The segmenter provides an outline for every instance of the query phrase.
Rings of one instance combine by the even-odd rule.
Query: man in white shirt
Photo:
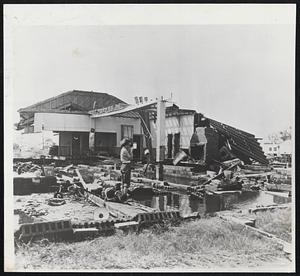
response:
[[[125,196],[128,192],[128,189],[130,185],[131,177],[131,164],[133,157],[132,150],[131,146],[132,146],[130,139],[126,138],[121,141],[121,150],[120,152],[121,166],[122,180],[123,192]]]

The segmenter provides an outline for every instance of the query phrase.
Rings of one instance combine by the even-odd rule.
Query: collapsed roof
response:
[[[240,130],[225,124],[219,122],[212,119],[208,118],[211,126],[217,130],[220,134],[224,136],[228,139],[233,152],[238,157],[243,160],[246,160],[250,158],[262,164],[268,164],[268,161],[259,143],[253,134]]]
[[[98,108],[101,108],[118,104],[122,103],[126,103],[114,96],[113,96],[106,93],[94,92],[89,91],[73,90],[45,100],[29,106],[18,110],[20,114],[21,119],[17,126],[17,130],[23,129],[24,127],[32,124],[34,120],[34,113],[38,112],[57,113],[82,114],[89,114],[88,111]]]

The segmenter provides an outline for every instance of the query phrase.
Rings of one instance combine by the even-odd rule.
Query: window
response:
[[[269,151],[272,151],[272,147],[269,147]]]
[[[131,125],[121,125],[121,139],[125,138],[129,138],[132,139],[133,137],[133,126]]]
[[[274,147],[273,150],[276,151],[277,151],[277,147]]]

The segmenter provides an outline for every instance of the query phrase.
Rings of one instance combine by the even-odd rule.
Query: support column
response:
[[[157,109],[156,130],[156,162],[158,163],[156,167],[156,178],[159,180],[163,180],[163,168],[162,161],[164,160],[165,154],[165,102],[161,96],[161,99],[158,99],[157,104]]]
[[[91,118],[90,119],[90,124],[89,141],[89,149],[90,153],[94,153],[95,149],[95,119]]]

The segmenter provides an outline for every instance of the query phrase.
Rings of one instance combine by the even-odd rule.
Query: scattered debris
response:
[[[45,201],[50,208],[59,208],[63,205],[67,205],[72,201],[76,201],[80,204],[95,206],[90,219],[94,221],[102,222],[112,218],[120,220],[114,229],[122,229],[126,231],[137,228],[140,223],[146,224],[168,219],[191,218],[200,218],[199,212],[187,213],[182,215],[173,214],[174,210],[162,212],[134,201],[129,198],[122,198],[118,191],[120,184],[121,176],[119,164],[113,159],[109,159],[96,166],[81,164],[77,165],[71,164],[64,167],[36,165],[33,161],[25,162],[18,161],[14,165],[14,170],[16,174],[14,181],[14,191],[17,195],[21,185],[27,190],[25,194],[51,191],[53,196]],[[165,165],[165,170],[182,178],[192,179],[188,184],[180,184],[167,181],[160,181],[144,177],[144,166],[137,166],[132,172],[132,182],[129,193],[131,197],[137,197],[141,195],[150,197],[157,196],[167,196],[181,190],[193,200],[200,200],[206,207],[206,211],[210,213],[231,208],[231,204],[236,201],[237,196],[241,190],[275,190],[280,191],[284,190],[291,191],[291,184],[282,184],[291,180],[286,171],[274,170],[268,166],[243,164],[245,163],[237,158],[221,162],[214,159],[214,166],[208,167],[199,161],[195,160],[183,151],[179,151],[174,165]],[[37,201],[27,201],[18,211],[20,223],[33,223],[38,222],[37,218],[43,218],[49,216],[50,209],[40,208]],[[81,228],[72,222],[77,231],[72,231],[76,237],[96,235],[99,229],[93,226]],[[275,206],[262,206],[252,210],[253,212],[275,208]],[[47,185],[43,184],[46,177],[52,177],[55,181]],[[72,211],[67,211],[65,216],[72,219]],[[187,163],[181,162],[185,159],[189,160]],[[41,172],[38,178],[35,172]],[[178,162],[182,165],[177,166]],[[81,220],[76,218],[77,222]],[[18,188],[15,183],[19,184]]]
[[[64,199],[56,198],[52,198],[48,200],[48,204],[51,206],[59,206],[67,203],[66,202]]]

